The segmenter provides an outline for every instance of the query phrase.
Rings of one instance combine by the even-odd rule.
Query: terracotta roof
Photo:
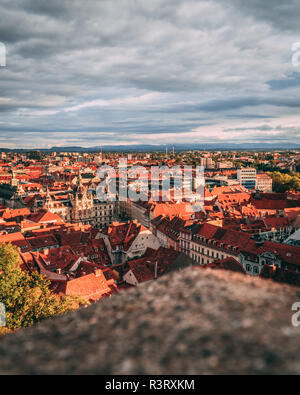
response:
[[[249,234],[242,232],[234,231],[230,229],[224,228],[219,227],[211,224],[206,223],[201,225],[199,230],[193,238],[194,241],[200,241],[199,236],[204,237],[204,238],[214,242],[212,246],[219,248],[230,250],[231,253],[237,255],[240,249],[247,245],[251,236]],[[235,250],[232,249],[235,248]]]
[[[6,209],[1,212],[0,213],[1,218],[2,218],[5,220],[11,220],[12,218],[23,217],[30,215],[30,210],[27,208],[23,208],[21,209]]]
[[[155,278],[155,274],[157,269],[157,276],[160,276],[165,273],[178,257],[179,257],[180,253],[171,249],[160,247],[158,250],[148,249],[143,257],[127,262],[127,265],[134,275],[139,283],[147,281]]]
[[[241,251],[248,254],[256,256],[261,254],[265,252],[272,252],[275,254],[285,263],[295,264],[300,265],[300,247],[293,246],[286,244],[278,243],[270,241],[265,241],[262,245],[258,245],[256,241],[252,239],[250,239],[248,244],[242,247]]]
[[[300,273],[294,272],[296,271],[287,270],[283,270],[275,267],[271,267],[268,265],[264,265],[259,277],[271,279],[277,282],[281,282],[286,283],[293,285],[300,286]]]
[[[20,248],[22,252],[29,251],[31,248],[30,244],[26,241],[22,233],[20,232],[16,232],[18,233],[4,234],[0,235],[0,243],[10,243]]]
[[[52,223],[63,224],[64,222],[60,216],[49,211],[45,210],[41,210],[37,212],[28,216],[27,218],[31,221],[41,223]]]
[[[267,217],[263,219],[263,221],[265,224],[267,228],[273,228],[277,229],[289,226],[290,222],[288,218],[284,217]]]
[[[246,274],[246,272],[241,264],[235,259],[231,257],[221,260],[217,260],[211,263],[204,266],[202,267],[206,268],[215,269],[219,269],[228,270],[241,273],[244,274]]]
[[[57,293],[63,293],[67,295],[79,296],[87,300],[91,301],[95,301],[100,299],[104,296],[109,296],[112,292],[117,290],[114,280],[106,280],[105,276],[101,270],[97,270],[97,272],[65,282],[55,289]]]
[[[27,242],[30,244],[32,250],[33,249],[38,249],[50,247],[58,245],[58,243],[56,239],[53,235],[49,233],[49,234],[38,236],[30,237],[26,237]]]
[[[125,252],[129,249],[133,242],[140,232],[147,231],[147,229],[136,221],[125,223],[120,223],[116,222],[109,226],[105,232],[104,230],[104,234],[107,234],[111,245],[112,251],[119,247],[122,247]]]
[[[252,195],[251,199],[251,203],[258,209],[263,210],[273,209],[274,210],[282,210],[289,207],[299,207],[300,205],[300,200],[296,199],[295,200],[287,198],[287,194],[285,193],[258,193],[260,194],[256,194]]]

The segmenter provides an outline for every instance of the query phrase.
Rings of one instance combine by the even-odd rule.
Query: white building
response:
[[[265,173],[258,173],[256,179],[256,189],[262,192],[267,193],[271,193],[272,191],[272,182],[273,184],[272,178]]]
[[[237,172],[237,178],[240,184],[246,188],[250,190],[255,189],[256,187],[256,179],[257,173],[256,169],[252,168],[239,168]]]

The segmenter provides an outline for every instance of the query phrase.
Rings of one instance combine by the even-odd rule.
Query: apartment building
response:
[[[257,173],[256,169],[252,168],[239,168],[237,172],[237,178],[240,184],[246,188],[250,190],[255,189],[256,187],[256,179]]]
[[[272,178],[265,173],[258,173],[256,177],[256,189],[262,192],[267,193],[271,193],[272,191],[273,183]]]

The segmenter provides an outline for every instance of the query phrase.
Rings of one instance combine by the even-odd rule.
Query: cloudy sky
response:
[[[292,45],[300,41],[300,0],[213,0],[209,1],[173,0],[0,0],[0,41],[7,46],[6,67],[0,67],[0,147],[45,148],[55,146],[91,146],[113,144],[236,143],[287,144],[300,144],[300,68],[292,63],[293,50]]]

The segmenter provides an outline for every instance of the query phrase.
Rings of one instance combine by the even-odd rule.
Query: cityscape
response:
[[[219,1],[157,0],[150,4],[126,1],[115,9],[109,2],[75,1],[72,7],[66,2],[0,0],[0,10],[6,18],[0,32],[0,374],[95,374],[104,376],[103,390],[199,390],[198,376],[204,374],[299,374],[300,284],[300,213],[299,54],[296,39],[298,6],[273,4],[266,8],[262,4],[242,5],[240,1],[230,1],[227,7]],[[139,379],[127,378],[134,375],[178,375],[178,380]],[[230,58],[217,54],[223,44]],[[295,45],[286,49],[278,38]],[[179,376],[194,376],[180,381]]]

